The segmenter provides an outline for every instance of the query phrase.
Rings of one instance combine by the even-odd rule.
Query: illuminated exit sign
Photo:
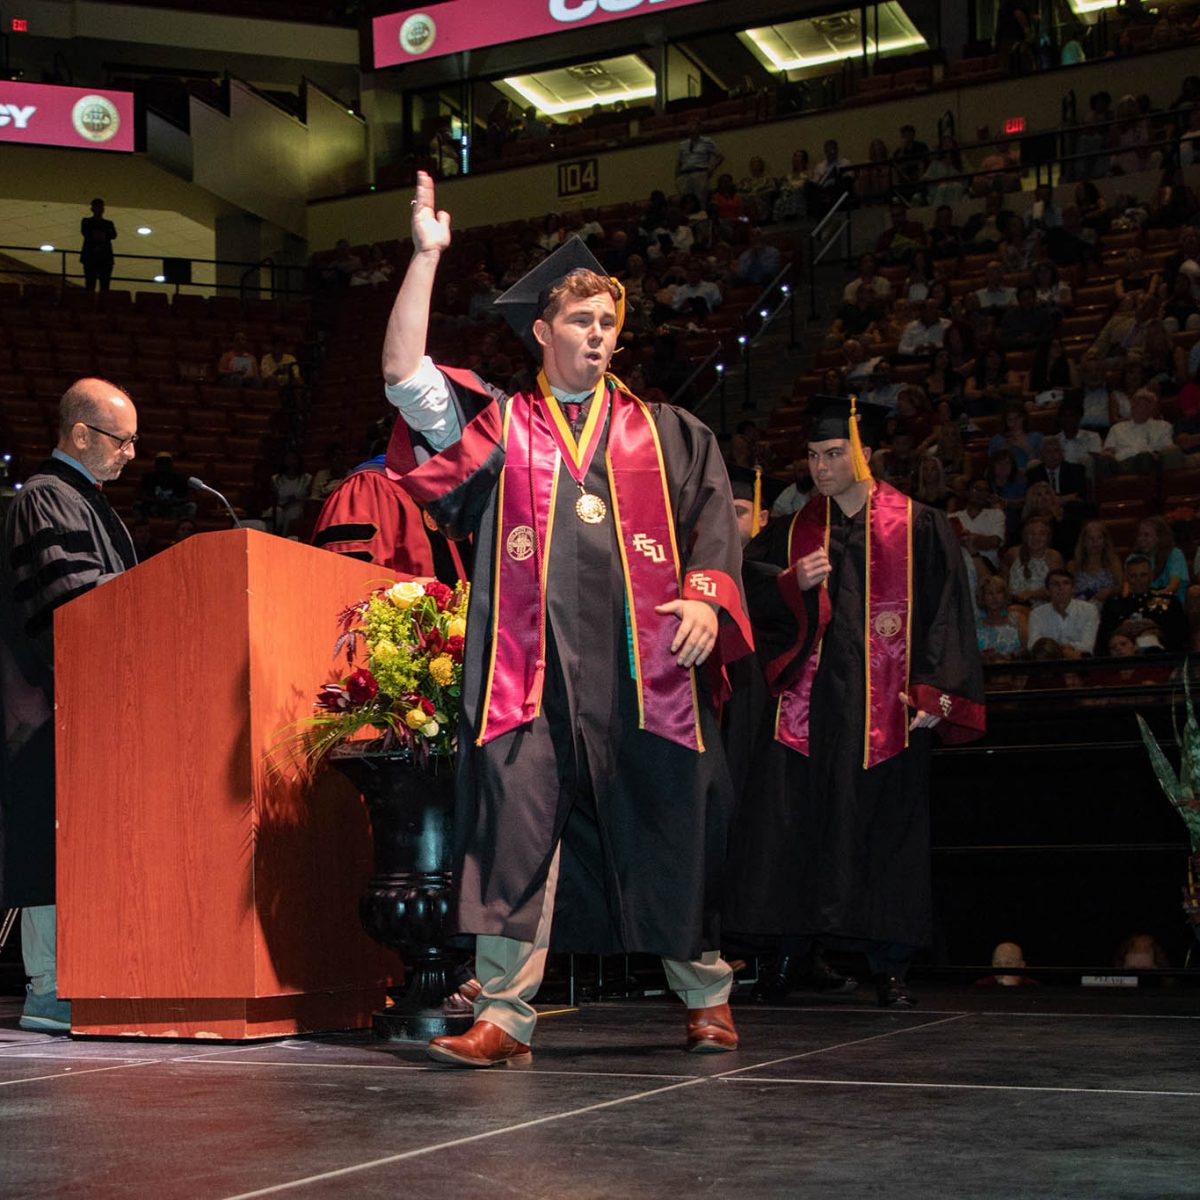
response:
[[[18,18],[13,18],[11,25],[13,32],[27,32],[28,24],[26,19]]]
[[[1026,125],[1024,117],[1015,117],[1005,119],[1004,131],[1006,135],[1011,135],[1024,133]]]

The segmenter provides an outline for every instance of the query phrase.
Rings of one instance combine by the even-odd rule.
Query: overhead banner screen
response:
[[[447,3],[376,17],[373,22],[374,67],[379,68],[556,33],[607,22],[704,3],[710,0],[492,0],[451,0]]]
[[[0,81],[0,143],[19,143],[129,152],[135,150],[134,95],[128,92]]]

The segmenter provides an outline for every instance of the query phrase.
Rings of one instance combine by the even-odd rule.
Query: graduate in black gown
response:
[[[421,172],[413,205],[414,254],[394,307],[382,355],[388,398],[401,412],[386,459],[414,498],[452,538],[472,533],[475,547],[466,647],[456,815],[460,930],[476,934],[477,974],[483,987],[468,1034],[433,1040],[429,1055],[448,1066],[484,1067],[526,1059],[537,1015],[532,1006],[549,950],[657,953],[687,1009],[687,1048],[700,1052],[731,1050],[738,1044],[727,1004],[732,972],[719,955],[719,882],[733,800],[713,702],[725,684],[722,664],[748,652],[750,641],[740,585],[740,553],[727,477],[713,433],[689,414],[666,405],[646,406],[606,372],[620,327],[621,291],[575,238],[501,298],[514,325],[535,344],[543,363],[535,389],[508,397],[468,372],[437,367],[423,354],[430,296],[438,260],[450,241],[449,215],[435,211],[432,180]]]
[[[852,424],[849,399],[818,398],[807,452],[816,491],[807,505],[789,521],[774,521],[746,550],[745,580],[758,651],[772,692],[778,699],[756,734],[746,795],[731,840],[725,928],[741,934],[776,937],[784,957],[805,962],[822,943],[864,950],[882,1004],[900,1008],[914,1003],[904,981],[913,951],[931,940],[929,758],[931,739],[964,740],[981,735],[984,725],[982,679],[962,550],[943,514],[912,501],[870,475],[868,461],[883,420]]]

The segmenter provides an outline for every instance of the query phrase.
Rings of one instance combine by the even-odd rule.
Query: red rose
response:
[[[424,697],[420,697],[419,702],[422,709],[428,716],[432,716],[435,711],[434,704]]]
[[[445,650],[455,662],[461,662],[463,658],[464,638],[459,635],[453,635],[446,640],[445,645]]]
[[[374,699],[378,693],[378,685],[370,671],[366,669],[359,669],[352,673],[345,681],[346,692],[351,702],[357,705],[368,703]]]
[[[439,611],[446,611],[453,594],[452,589],[443,583],[435,580],[425,584],[425,594],[434,598]]]

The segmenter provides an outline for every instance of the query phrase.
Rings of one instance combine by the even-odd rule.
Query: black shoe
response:
[[[916,1006],[917,1000],[909,993],[904,982],[893,976],[881,975],[874,976],[879,1006],[887,1008],[896,1009],[909,1009]]]
[[[796,959],[789,955],[783,955],[778,958],[761,974],[752,991],[752,999],[759,1003],[775,1003],[783,1000],[796,988]]]
[[[814,955],[809,971],[802,977],[802,983],[820,993],[827,994],[851,994],[858,988],[858,979],[843,975],[830,966],[820,955]]]

